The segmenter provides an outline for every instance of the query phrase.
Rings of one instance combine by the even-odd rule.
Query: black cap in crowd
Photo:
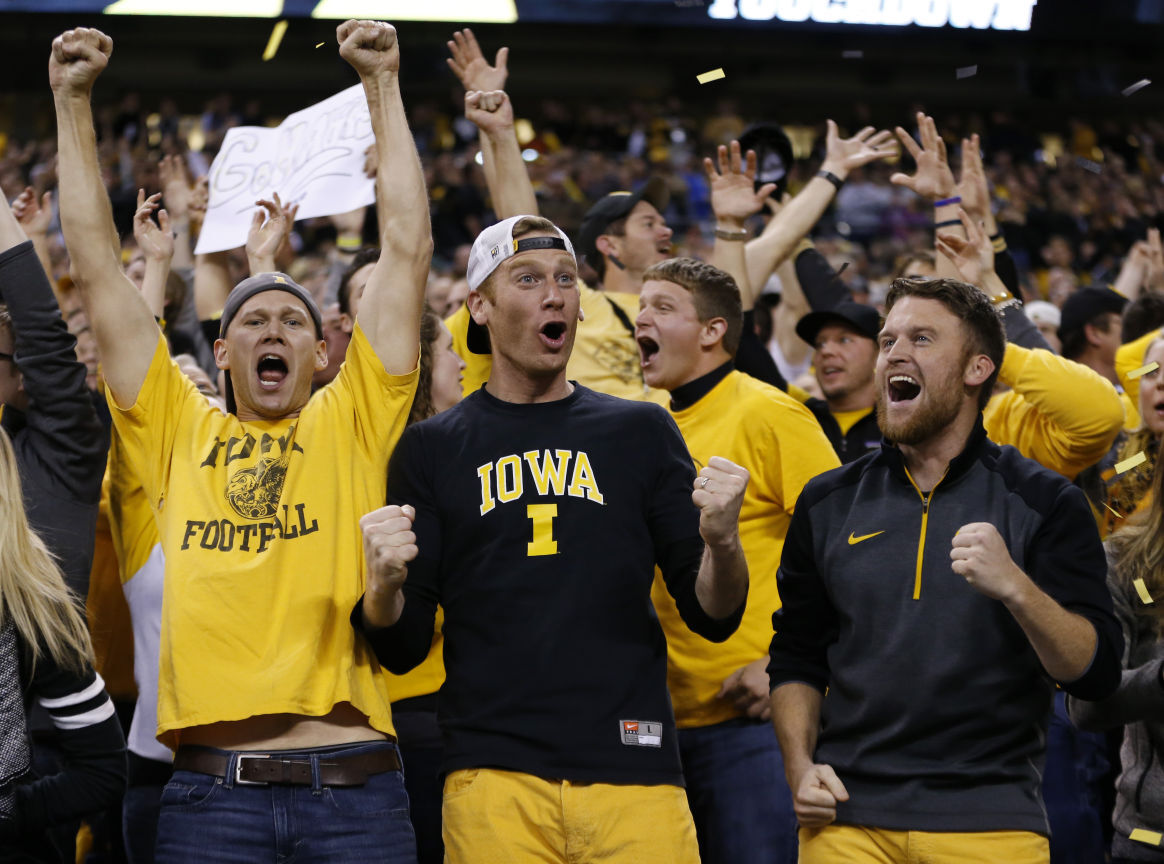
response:
[[[592,206],[585,215],[579,230],[577,251],[591,267],[600,256],[596,246],[597,238],[606,232],[611,223],[627,216],[638,203],[644,200],[653,205],[658,211],[663,212],[669,203],[669,190],[661,177],[652,177],[638,192],[617,192],[609,193]]]
[[[1061,318],[1058,334],[1061,341],[1069,334],[1079,331],[1088,323],[1100,315],[1107,312],[1121,314],[1128,301],[1126,297],[1108,288],[1085,287],[1076,291],[1067,298],[1061,310]]]
[[[757,158],[757,171],[755,179],[755,187],[757,191],[766,183],[775,183],[777,187],[773,195],[778,200],[783,196],[788,184],[788,174],[794,163],[793,145],[781,126],[773,123],[761,123],[749,127],[739,138],[741,153],[746,154],[749,149],[755,151]]]
[[[830,309],[814,311],[804,316],[797,322],[796,329],[797,335],[810,345],[814,345],[820,330],[829,324],[842,323],[852,328],[861,335],[875,340],[880,330],[880,316],[877,310],[873,307],[851,301],[842,301]]]

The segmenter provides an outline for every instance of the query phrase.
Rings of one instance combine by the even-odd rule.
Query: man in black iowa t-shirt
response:
[[[736,525],[748,472],[716,457],[697,476],[676,425],[659,406],[607,397],[565,379],[578,316],[577,266],[569,240],[558,228],[537,217],[513,217],[482,232],[470,253],[468,304],[475,322],[488,328],[494,356],[489,382],[455,408],[407,429],[389,467],[389,505],[362,519],[369,570],[367,593],[351,616],[387,669],[401,674],[424,659],[430,646],[437,603],[444,608],[446,682],[438,703],[445,744],[444,832],[448,861],[572,860],[698,862],[697,843],[685,796],[665,675],[665,642],[648,595],[657,563],[688,627],[716,642],[735,631],[744,607],[749,579]]]

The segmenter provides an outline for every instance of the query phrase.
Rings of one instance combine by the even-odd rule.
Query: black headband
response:
[[[527,251],[542,249],[559,249],[564,251],[568,251],[565,241],[560,237],[543,237],[532,237],[519,239],[514,241],[514,254]]]

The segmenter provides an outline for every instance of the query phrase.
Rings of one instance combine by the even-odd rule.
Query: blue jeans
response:
[[[131,864],[153,864],[158,822],[163,786],[147,785],[136,785],[128,787],[123,800],[122,821],[126,860]]]
[[[1105,738],[1101,735],[1078,730],[1070,722],[1066,714],[1064,693],[1057,692],[1047,732],[1046,758],[1042,788],[1042,794],[1050,826],[1050,859],[1053,864],[1091,864],[1103,861],[1107,850],[1102,831],[1101,785],[1107,778],[1108,766]]]
[[[416,864],[415,842],[408,815],[408,801],[401,772],[387,772],[370,776],[365,786],[349,787],[237,784],[232,777],[237,756],[231,753],[226,779],[187,771],[176,771],[162,793],[156,860],[160,864],[213,861],[222,864],[338,862],[385,862],[389,864]],[[396,745],[387,741],[295,752],[296,757],[317,761],[320,757],[369,753]]]
[[[712,726],[679,730],[678,737],[689,803],[695,823],[701,859],[706,864],[796,864],[798,851],[797,824],[790,791],[785,780],[782,757],[770,722],[737,719]]]

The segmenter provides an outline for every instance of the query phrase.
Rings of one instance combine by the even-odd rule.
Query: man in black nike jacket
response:
[[[1079,698],[1100,699],[1119,683],[1122,640],[1104,581],[1106,560],[1084,496],[1063,478],[986,437],[980,415],[1002,361],[1005,337],[998,314],[979,290],[953,279],[897,280],[888,295],[886,321],[878,337],[876,376],[878,423],[886,439],[880,450],[809,481],[792,517],[778,576],[783,609],[775,615],[770,665],[773,713],[800,824],[801,864],[895,860],[1046,862],[1049,856],[1040,787],[1045,731],[1055,683]]]

